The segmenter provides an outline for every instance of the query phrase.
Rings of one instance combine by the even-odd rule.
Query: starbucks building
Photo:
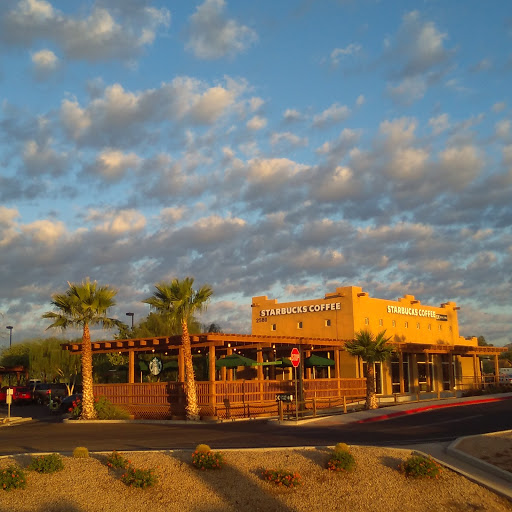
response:
[[[481,380],[480,356],[492,357],[497,369],[498,355],[502,349],[491,347],[479,347],[475,337],[466,338],[460,336],[457,315],[459,308],[453,301],[434,306],[423,304],[412,295],[405,295],[396,301],[374,298],[360,287],[348,286],[338,288],[321,299],[282,303],[264,296],[252,297],[252,335],[289,336],[338,340],[327,350],[320,345],[316,350],[317,355],[335,360],[341,378],[358,378],[364,375],[364,363],[343,350],[344,341],[353,339],[360,330],[370,330],[374,335],[384,330],[395,350],[391,360],[385,363],[376,363],[376,393],[388,395],[396,393],[432,392],[467,388]],[[304,354],[309,356],[316,351],[314,346]],[[324,372],[321,377],[328,377],[332,372]],[[311,376],[313,368],[306,372]]]

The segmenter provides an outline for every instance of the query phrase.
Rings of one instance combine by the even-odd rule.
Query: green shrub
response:
[[[95,398],[94,403],[97,419],[104,420],[125,419],[129,419],[130,416],[128,412],[124,409],[111,403],[106,397],[103,396]],[[71,415],[71,418],[76,419],[80,418],[82,411],[82,401],[78,399],[73,402],[73,404],[69,411]]]
[[[331,471],[342,472],[349,472],[356,468],[356,462],[354,456],[347,450],[334,450],[329,459],[327,465],[327,469]]]
[[[110,468],[116,468],[116,469],[120,468],[125,469],[131,466],[131,462],[116,451],[114,451],[108,456],[106,464]]]
[[[76,447],[73,451],[73,457],[76,458],[88,458],[89,456],[89,452],[87,448],[85,447]]]
[[[345,443],[340,443],[342,442],[335,444],[334,450],[335,452],[342,451],[347,451],[347,453],[350,449],[349,446]]]
[[[290,488],[296,487],[302,485],[301,476],[297,473],[292,472],[287,470],[280,469],[276,470],[272,469],[262,471],[262,476],[265,480],[278,486],[284,486]]]
[[[216,469],[220,469],[224,463],[223,455],[219,452],[209,451],[199,451],[196,449],[192,455],[192,464],[197,468],[203,470]]]
[[[412,455],[405,461],[400,464],[399,468],[406,477],[417,478],[439,478],[442,471],[441,466],[434,460],[432,458],[421,455]]]
[[[5,468],[0,470],[0,486],[3,490],[8,491],[12,489],[24,489],[26,486],[26,478],[23,471],[18,467],[14,465],[10,465]]]
[[[122,482],[131,487],[144,488],[150,487],[156,484],[158,480],[156,475],[154,474],[154,470],[150,469],[145,470],[141,469],[136,469],[130,466],[122,476],[121,479]]]
[[[63,462],[61,456],[58,454],[54,453],[52,454],[37,456],[33,457],[28,469],[41,473],[51,473],[63,470],[64,468]]]

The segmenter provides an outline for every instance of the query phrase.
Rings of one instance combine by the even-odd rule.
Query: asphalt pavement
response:
[[[307,429],[311,427],[326,427],[339,425],[360,424],[384,421],[401,416],[416,414],[447,407],[461,407],[468,405],[501,401],[509,401],[512,409],[512,393],[460,398],[451,398],[427,402],[407,402],[388,405],[375,410],[358,410],[343,414],[332,414],[296,421],[288,420],[279,424],[292,429]],[[457,448],[463,438],[450,442],[440,442],[408,445],[399,447],[416,451],[433,457],[443,465],[488,488],[506,497],[512,501],[512,473],[503,470],[474,457]],[[26,414],[19,416],[13,416],[7,421],[7,408],[3,407],[0,411],[0,427],[14,427],[20,423],[33,420]],[[54,421],[60,421],[59,417],[51,417],[45,408],[35,408],[35,413],[39,418]],[[26,409],[16,409],[17,412],[33,411],[27,407]],[[169,421],[165,424],[178,423]],[[512,435],[512,431],[507,431]]]

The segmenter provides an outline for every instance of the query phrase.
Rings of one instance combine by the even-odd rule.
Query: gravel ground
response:
[[[190,465],[191,453],[182,451],[123,453],[137,468],[155,468],[160,482],[152,488],[143,490],[126,487],[119,479],[120,473],[109,469],[105,464],[106,454],[94,454],[88,459],[64,458],[65,471],[47,475],[27,471],[28,484],[26,489],[0,493],[0,512],[81,512],[90,511],[127,512],[191,511],[196,512],[253,511],[278,512],[349,511],[408,512],[447,511],[454,512],[485,511],[493,512],[512,511],[512,503],[448,470],[444,470],[439,480],[420,480],[406,479],[396,468],[411,452],[404,450],[353,446],[351,450],[357,461],[357,469],[349,474],[333,474],[325,469],[330,449],[277,449],[237,451],[224,450],[226,465],[222,470],[200,471]],[[299,472],[304,482],[302,487],[291,489],[277,488],[261,479],[261,470],[272,468],[281,468]],[[15,457],[15,462],[24,468],[30,463],[30,456]],[[13,462],[13,458],[0,459],[0,468]]]

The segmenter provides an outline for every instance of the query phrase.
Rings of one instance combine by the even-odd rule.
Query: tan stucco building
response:
[[[478,382],[480,378],[480,364],[478,355],[494,355],[496,367],[499,349],[478,346],[476,337],[464,338],[459,335],[457,313],[459,309],[454,302],[447,302],[436,306],[424,305],[412,295],[405,295],[395,301],[370,297],[360,286],[338,287],[333,293],[327,293],[324,298],[295,302],[280,303],[275,299],[269,299],[265,296],[252,297],[252,335],[290,336],[310,338],[328,338],[342,341],[353,339],[358,331],[367,329],[376,334],[384,330],[397,350],[391,361],[376,365],[376,380],[377,392],[384,394],[460,389]],[[363,363],[350,356],[346,351],[340,351],[319,354],[330,357],[339,357],[338,364],[341,378],[362,377]]]

